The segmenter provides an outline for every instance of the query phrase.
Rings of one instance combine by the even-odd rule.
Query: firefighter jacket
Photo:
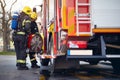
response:
[[[17,34],[30,34],[31,30],[30,26],[31,28],[31,20],[29,16],[28,15],[24,15],[23,13],[21,14],[20,15],[18,22],[18,29],[16,30]]]
[[[37,25],[35,21],[31,21],[31,34],[35,34],[38,33],[38,29]]]

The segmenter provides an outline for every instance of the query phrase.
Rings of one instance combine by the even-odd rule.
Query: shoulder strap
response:
[[[20,14],[18,20],[18,31],[24,30],[23,29],[23,25],[22,27],[23,20],[23,16],[24,15]]]

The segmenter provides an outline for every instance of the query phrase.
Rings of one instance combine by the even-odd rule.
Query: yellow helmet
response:
[[[32,12],[31,15],[32,20],[33,19],[37,19],[37,13],[36,12]]]
[[[26,14],[29,15],[31,14],[32,10],[29,6],[25,6],[22,11]]]

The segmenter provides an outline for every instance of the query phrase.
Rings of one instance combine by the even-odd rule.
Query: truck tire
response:
[[[49,60],[50,59],[41,59],[41,65],[44,66],[48,66]]]
[[[44,75],[45,76],[50,76],[50,71],[49,73],[48,69],[41,69],[40,67],[40,74]],[[48,66],[49,62],[49,59],[41,59],[41,66],[44,66],[42,67],[47,66]]]

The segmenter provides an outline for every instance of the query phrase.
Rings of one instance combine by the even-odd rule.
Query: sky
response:
[[[22,10],[24,6],[30,6],[32,8],[37,5],[41,5],[42,4],[42,0],[17,0],[17,1],[14,5],[12,11],[21,11]],[[9,8],[13,1],[16,1],[14,0],[6,0],[7,5],[6,9],[10,9]]]

